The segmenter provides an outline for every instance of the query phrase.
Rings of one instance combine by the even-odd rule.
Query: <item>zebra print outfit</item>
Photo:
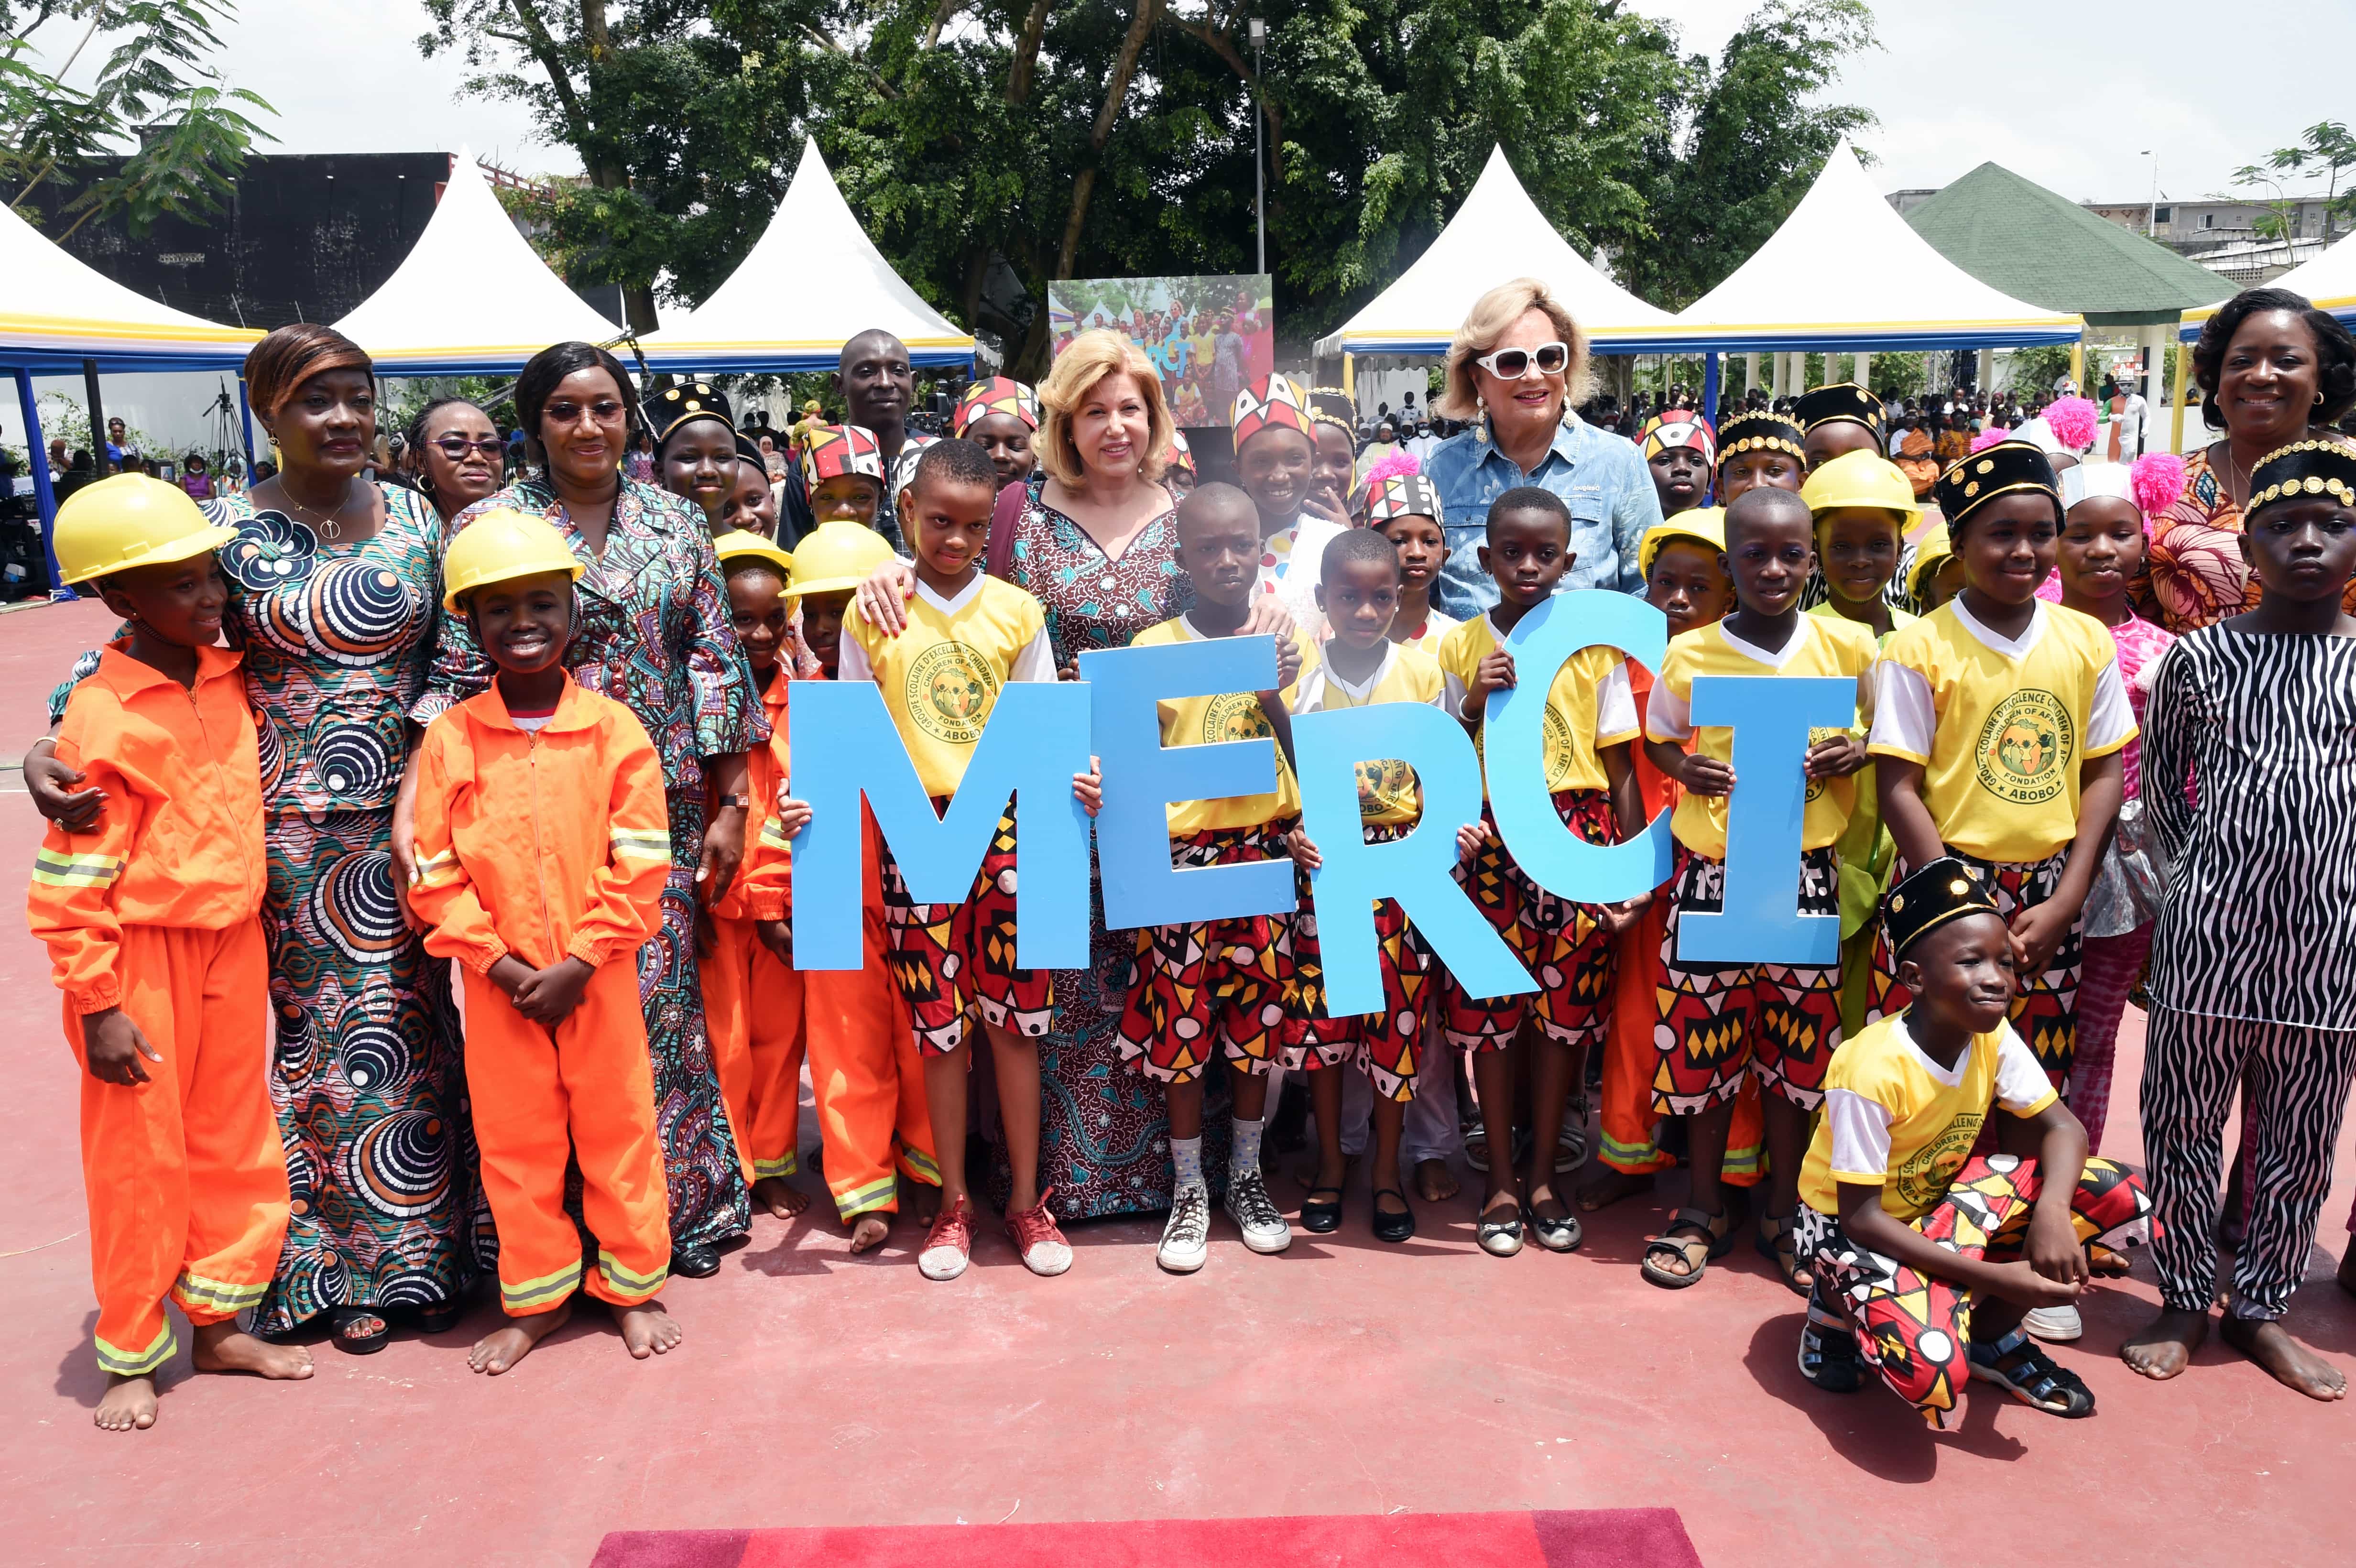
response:
[[[2153,1248],[2165,1303],[2179,1310],[2206,1310],[2215,1287],[2215,1232],[2223,1123],[2237,1084],[2245,1092],[2254,1151],[2248,1229],[2236,1263],[2229,1311],[2239,1317],[2280,1317],[2303,1273],[2356,1066],[2356,637],[2249,635],[2219,624],[2184,636],[2165,656],[2157,677],[2141,759],[2147,812],[2173,870],[2152,946],[2149,989],[2153,1002],[2140,1098],[2148,1173],[2163,1233]],[[2190,775],[2197,808],[2177,785]]]

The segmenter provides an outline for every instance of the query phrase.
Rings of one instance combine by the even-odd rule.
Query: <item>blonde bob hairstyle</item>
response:
[[[1066,487],[1076,490],[1084,486],[1085,468],[1072,434],[1076,416],[1100,382],[1112,374],[1126,374],[1138,384],[1151,420],[1138,474],[1149,483],[1160,482],[1177,431],[1157,373],[1141,349],[1119,331],[1102,327],[1079,334],[1057,357],[1037,391],[1044,417],[1035,444],[1040,466]]]
[[[1590,393],[1590,360],[1589,338],[1568,309],[1541,280],[1524,276],[1489,290],[1475,302],[1453,337],[1446,357],[1444,390],[1431,403],[1437,412],[1452,420],[1470,421],[1479,416],[1480,406],[1472,360],[1494,350],[1507,330],[1532,308],[1546,315],[1570,352],[1563,375],[1566,406],[1575,406]]]

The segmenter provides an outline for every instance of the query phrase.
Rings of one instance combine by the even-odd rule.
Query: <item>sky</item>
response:
[[[1831,95],[1873,110],[1880,124],[1859,137],[1881,189],[1940,187],[1989,159],[2072,198],[2126,202],[2148,198],[2156,153],[2162,197],[2180,200],[2229,192],[2232,170],[2294,140],[2306,125],[2351,107],[2335,70],[2356,54],[2356,5],[2257,0],[2136,0],[2126,5],[2076,5],[2029,0],[1968,5],[1892,0],[1874,5],[1883,48],[1850,59]],[[273,103],[278,152],[373,152],[472,149],[516,173],[574,172],[571,153],[539,143],[520,105],[460,98],[464,64],[449,55],[425,60],[413,45],[426,23],[417,0],[241,0],[241,17],[227,30],[229,76]],[[1676,24],[1686,50],[1716,53],[1756,0],[1634,0],[1638,10]],[[54,23],[36,42],[62,53],[72,40]],[[2236,59],[2236,37],[2256,45]],[[70,80],[87,80],[87,58]]]

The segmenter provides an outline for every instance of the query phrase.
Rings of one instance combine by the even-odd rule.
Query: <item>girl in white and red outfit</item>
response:
[[[2123,680],[2139,727],[2160,657],[2175,641],[2175,635],[2133,613],[2128,590],[2144,568],[2150,517],[2166,512],[2184,488],[2184,461],[2171,453],[2152,453],[2132,464],[2085,464],[2060,475],[2066,510],[2055,572],[2040,595],[2103,622],[2112,631]],[[2125,795],[2115,838],[2098,871],[2084,909],[2084,960],[2078,990],[2078,1036],[2067,1102],[2085,1127],[2090,1153],[2099,1151],[2110,1096],[2117,1038],[2126,1006],[2150,950],[2164,873],[2150,855],[2139,799],[2139,740],[2123,750]]]

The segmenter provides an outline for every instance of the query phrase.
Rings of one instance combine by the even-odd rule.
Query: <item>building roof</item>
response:
[[[1616,284],[1574,249],[1540,212],[1515,175],[1500,146],[1495,148],[1466,199],[1425,252],[1389,286],[1315,348],[1319,354],[1435,356],[1445,352],[1472,305],[1493,286],[1526,275],[1543,280],[1600,347],[1623,352],[1665,346],[1650,337],[1671,323],[1671,315]]]
[[[2077,315],[2029,303],[1960,269],[1919,236],[1870,184],[1847,137],[1841,138],[1811,187],[1782,225],[1730,275],[1676,317],[1675,329],[1691,347],[1748,352],[1812,348],[1869,350],[1985,347],[2079,341],[2084,325]]]
[[[2263,285],[2305,295],[2315,305],[2345,323],[2356,323],[2356,233],[2337,239],[2329,248]],[[2187,313],[2179,335],[2186,340],[2195,339],[2205,322],[2216,313],[2215,304]]]
[[[1908,213],[1904,220],[1947,260],[1991,286],[2041,306],[2083,315],[2090,325],[2115,326],[2172,322],[2186,309],[2212,304],[2221,297],[2221,280],[2202,267],[1992,162],[1983,164]]]

